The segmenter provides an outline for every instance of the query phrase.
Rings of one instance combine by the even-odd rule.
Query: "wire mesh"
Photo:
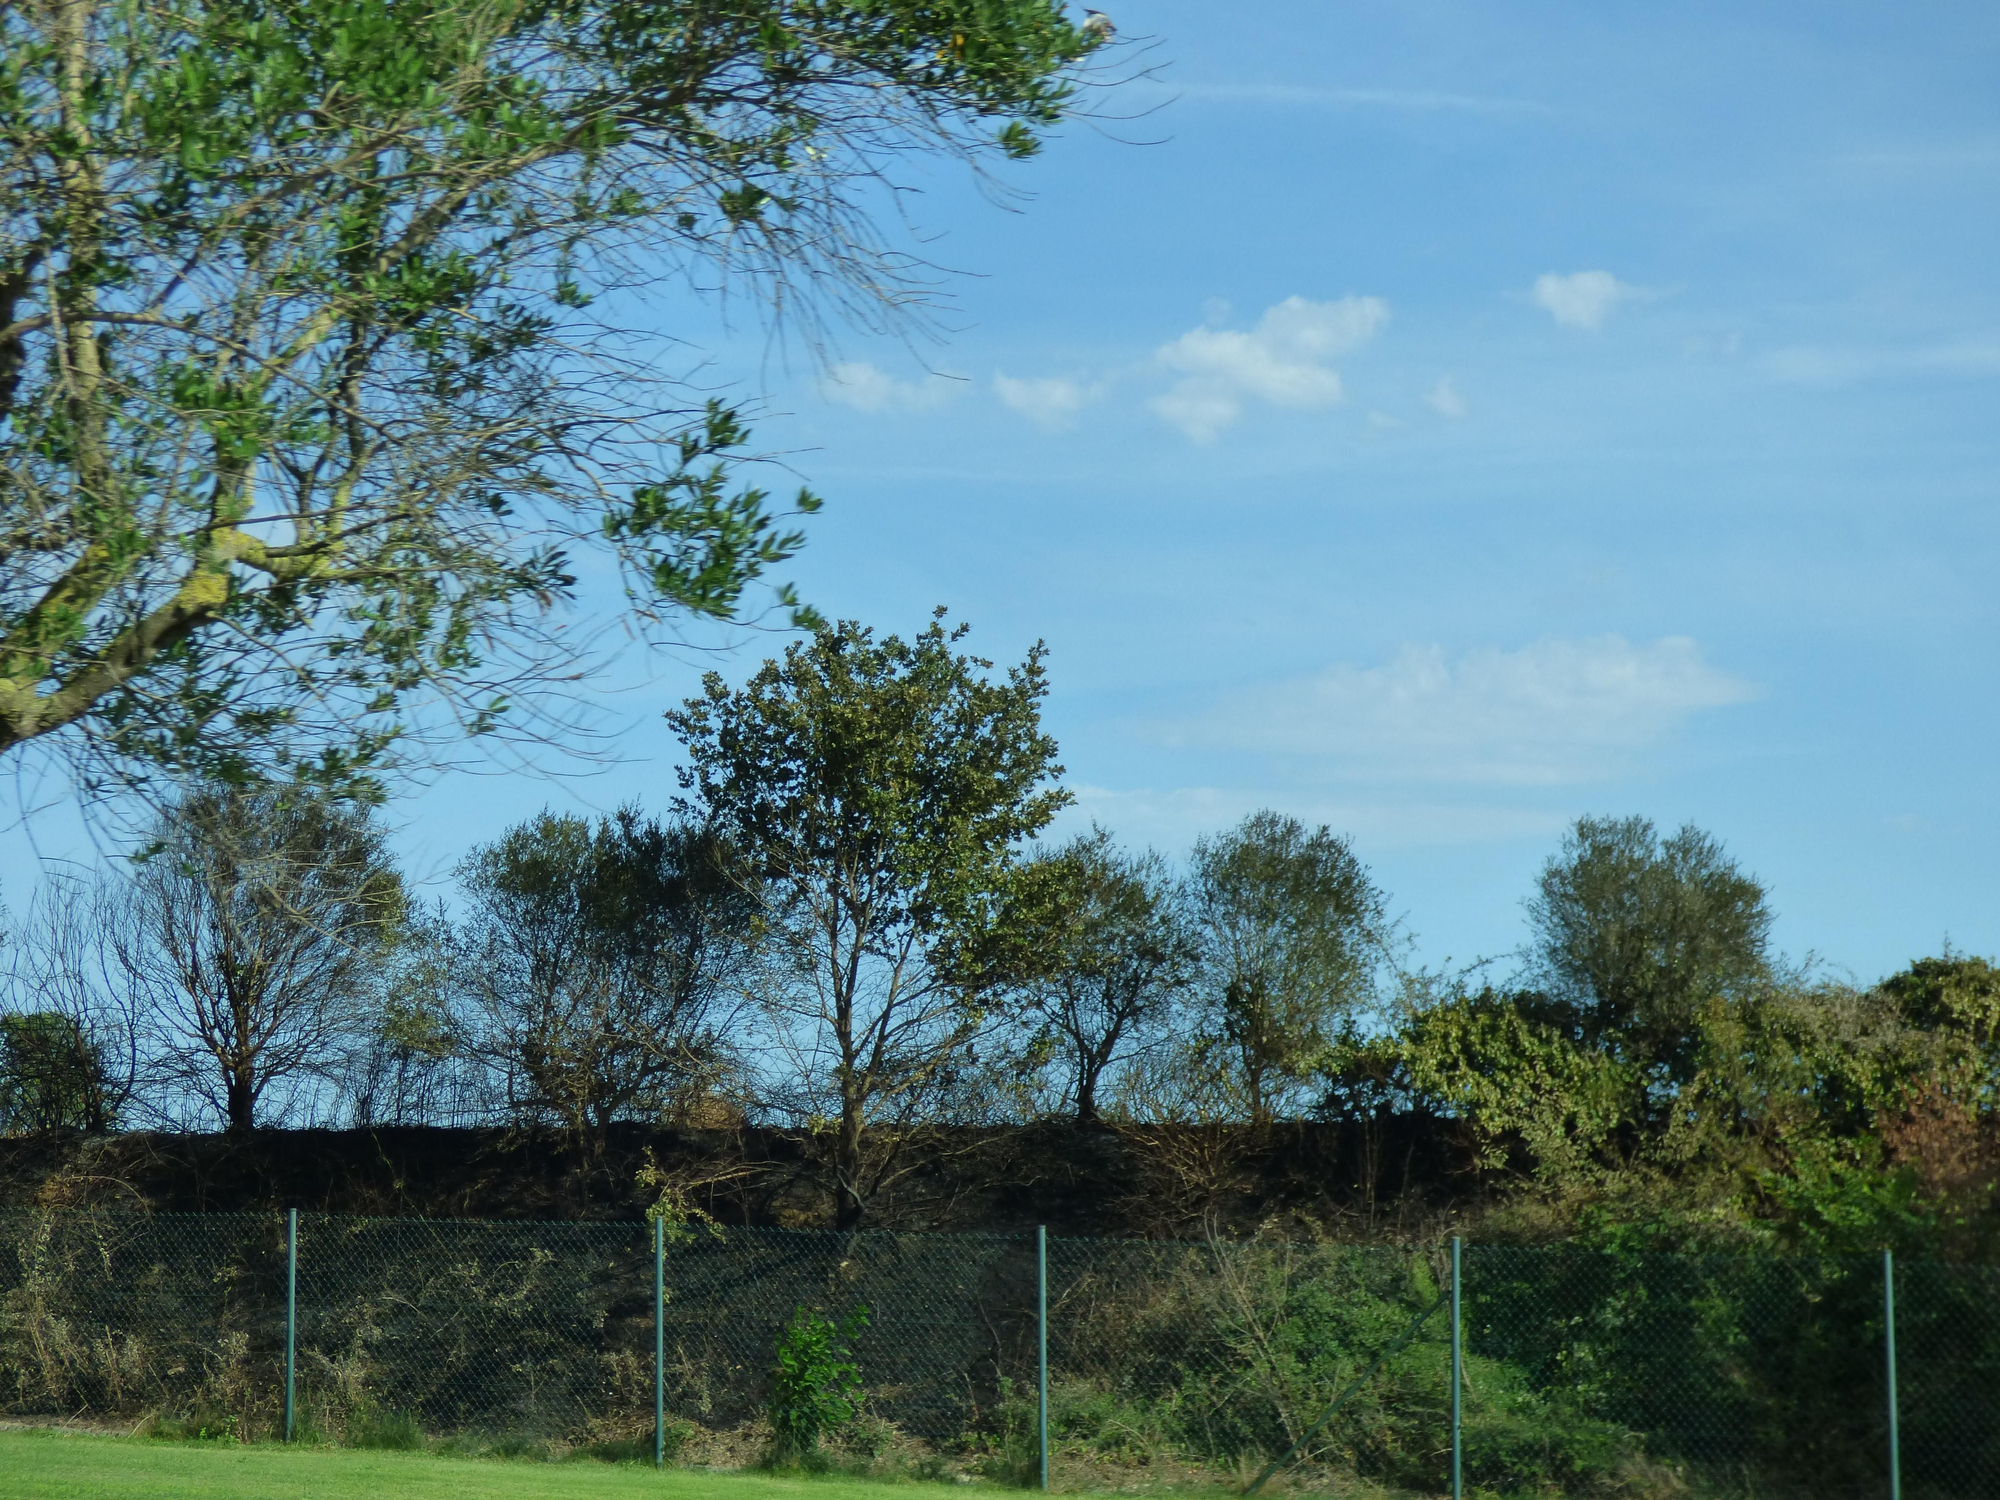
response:
[[[1472,1246],[1464,1250],[1464,1470],[1468,1494],[1857,1500],[1889,1491],[1883,1265],[1879,1259],[1719,1258]],[[1240,1481],[1306,1438],[1280,1482],[1291,1491],[1349,1493],[1358,1480],[1433,1495],[1447,1486],[1452,1443],[1449,1320],[1441,1309],[1396,1345],[1449,1285],[1444,1253],[1278,1241],[1136,1242],[1048,1240],[1049,1423],[1059,1485],[1124,1487],[1136,1475]],[[431,1436],[461,1434],[568,1445],[648,1439],[652,1423],[654,1315],[650,1226],[386,1220],[300,1215],[296,1322],[298,1411],[305,1431],[351,1441],[386,1423]],[[889,1442],[1001,1465],[988,1472],[1031,1480],[1037,1386],[1034,1237],[720,1229],[679,1234],[667,1248],[663,1379],[668,1422],[748,1461],[763,1451],[778,1343],[801,1310],[836,1321],[866,1313],[852,1340],[866,1417],[841,1439],[863,1456]],[[283,1215],[150,1216],[137,1213],[0,1211],[0,1413],[25,1418],[171,1416],[184,1430],[275,1437],[282,1411],[287,1227]],[[1904,1262],[1896,1267],[1902,1482],[1908,1500],[1968,1500],[1993,1494],[2000,1453],[2000,1269]]]
[[[1049,1248],[1051,1442],[1061,1456],[1160,1467],[1177,1459],[1246,1476],[1306,1437],[1336,1396],[1397,1340],[1440,1292],[1438,1257],[1372,1247],[1300,1244],[1274,1240],[1243,1243],[1051,1241]],[[1402,1484],[1435,1484],[1448,1454],[1448,1323],[1437,1315],[1299,1453],[1289,1484],[1356,1474]]]
[[[113,1416],[162,1411],[184,1414],[220,1432],[267,1435],[279,1420],[284,1330],[284,1231],[281,1219],[268,1215],[149,1216],[130,1213],[0,1211],[0,1410],[21,1417]]]
[[[737,1426],[755,1419],[768,1402],[774,1351],[784,1328],[801,1309],[835,1320],[863,1310],[867,1320],[852,1342],[873,1416],[933,1445],[951,1441],[991,1421],[996,1410],[1033,1381],[1035,1334],[1035,1259],[1032,1241],[1024,1237],[921,1235],[730,1229],[691,1233],[669,1250],[666,1327],[668,1412],[710,1428]]]
[[[632,1437],[651,1423],[652,1259],[648,1227],[639,1224],[527,1223],[364,1219],[301,1214],[298,1236],[298,1409],[318,1429],[403,1418],[426,1430],[548,1439]]]
[[[1991,1267],[1899,1262],[1896,1299],[1900,1436],[1904,1494],[1911,1500],[1944,1500],[1993,1494],[2000,1489],[2000,1270]]]
[[[1560,1249],[1467,1249],[1465,1275],[1468,1404],[1465,1441],[1468,1480],[1512,1492],[1545,1475],[1577,1487],[1596,1477],[1640,1487],[1687,1486],[1696,1494],[1840,1499],[1885,1494],[1888,1478],[1882,1284],[1879,1261],[1622,1255]]]

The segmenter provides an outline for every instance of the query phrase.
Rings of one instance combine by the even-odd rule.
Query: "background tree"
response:
[[[14,1117],[18,1128],[72,1127],[94,1132],[130,1124],[149,1078],[138,999],[118,959],[119,937],[130,918],[129,888],[117,877],[60,866],[48,871],[24,920],[11,934],[4,972],[5,998],[0,1004],[0,1027],[8,1028],[8,1040],[0,1046],[0,1119]]]
[[[1329,1051],[1343,1023],[1364,1003],[1387,936],[1384,900],[1345,841],[1323,826],[1311,831],[1299,820],[1267,810],[1253,814],[1232,831],[1198,840],[1192,853],[1192,904],[1201,935],[1205,1039],[1223,1049],[1251,1122],[1266,1125],[1291,1102]]]
[[[513,1109],[598,1139],[613,1120],[672,1118],[712,1090],[730,1066],[730,1017],[741,1004],[755,950],[756,884],[743,876],[729,847],[707,828],[691,822],[664,823],[627,808],[600,822],[544,812],[470,855],[459,872],[470,907],[458,941],[457,983],[471,994],[481,1027],[480,1047],[505,1075]]]
[[[130,917],[117,933],[117,960],[149,1020],[168,1085],[212,1109],[233,1132],[251,1129],[271,1088],[329,1077],[364,1018],[406,910],[402,883],[369,810],[338,804],[302,788],[206,788],[191,792],[160,816],[155,851],[137,870],[130,892]]]
[[[1741,993],[1769,974],[1768,941],[1772,918],[1763,886],[1727,857],[1720,843],[1690,824],[1662,840],[1650,820],[1581,818],[1542,871],[1537,892],[1527,905],[1531,930],[1530,975],[1571,1010],[1580,1039],[1641,1067],[1657,1067],[1668,1080],[1686,1080],[1696,1057],[1695,1017],[1706,1000]]]
[[[902,1132],[950,1080],[986,1019],[984,1000],[1006,976],[1001,938],[1020,844],[1046,826],[1068,797],[1051,784],[1062,772],[1038,715],[1047,687],[1040,644],[997,682],[990,662],[955,651],[967,628],[945,629],[942,610],[928,629],[908,642],[849,623],[823,628],[761,667],[739,691],[710,673],[702,695],[666,716],[688,748],[685,783],[717,826],[765,878],[760,898],[774,945],[766,1004],[790,1079],[782,1104],[807,1121],[830,1121],[828,1166],[839,1225],[851,1228],[904,1165]]]
[[[341,1069],[340,1094],[346,1122],[359,1127],[381,1124],[416,1126],[489,1124],[505,1116],[505,1100],[478,1057],[464,1011],[463,951],[455,927],[442,908],[408,919],[387,964],[380,1003]]]
[[[1070,107],[1069,70],[1098,42],[1051,0],[732,0],[727,3],[291,0],[121,5],[55,0],[0,9],[0,453],[0,753],[44,739],[87,778],[142,776],[150,766],[237,782],[268,774],[346,786],[423,728],[488,730],[537,705],[573,667],[547,612],[574,589],[573,547],[606,547],[622,568],[636,629],[741,614],[747,589],[800,544],[760,489],[733,489],[721,463],[745,442],[735,414],[661,384],[659,344],[589,310],[595,293],[748,277],[781,313],[816,303],[879,319],[911,301],[917,268],[872,231],[866,208],[901,153],[1025,157]]]
[[[1021,882],[1032,915],[1022,934],[1037,972],[1024,988],[1025,1023],[1034,1026],[1064,1078],[1062,1102],[1081,1124],[1098,1120],[1101,1084],[1116,1067],[1155,1036],[1194,977],[1198,949],[1164,859],[1154,853],[1134,856],[1119,852],[1106,830],[1094,829],[1030,863]]]
[[[105,1060],[87,1030],[73,1018],[59,1011],[41,1010],[0,1015],[0,1132],[11,1133],[68,1128],[102,1133],[116,1123],[113,1082]]]

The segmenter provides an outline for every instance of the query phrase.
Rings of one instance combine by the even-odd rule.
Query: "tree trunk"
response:
[[[1099,1116],[1096,1100],[1097,1072],[1087,1068],[1079,1077],[1076,1104],[1076,1120],[1079,1125],[1093,1125],[1098,1122]]]
[[[843,1088],[842,1114],[835,1146],[835,1227],[844,1232],[857,1228],[866,1213],[866,1203],[860,1191],[863,1156],[863,1113],[862,1100],[854,1096],[852,1090]]]
[[[253,1128],[256,1097],[253,1077],[248,1066],[239,1066],[231,1070],[227,1082],[226,1096],[227,1130],[233,1134],[247,1133]]]

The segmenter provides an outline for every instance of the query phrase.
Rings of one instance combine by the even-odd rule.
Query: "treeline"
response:
[[[498,1124],[553,1132],[590,1160],[615,1126],[762,1127],[791,1135],[836,1225],[861,1225],[904,1179],[1009,1127],[1058,1121],[1122,1134],[1187,1222],[1297,1121],[1349,1134],[1369,1223],[1381,1198],[1408,1197],[1410,1141],[1440,1139],[1463,1168],[1450,1196],[1481,1203],[1487,1233],[1844,1250],[1893,1244],[1919,1252],[1981,1256],[1993,1249],[2000,972],[1949,952],[1865,990],[1786,961],[1771,948],[1768,892],[1698,828],[1663,834],[1643,819],[1582,819],[1551,856],[1527,902],[1527,934],[1510,971],[1411,972],[1383,893],[1346,839],[1268,810],[1199,841],[1179,860],[1123,848],[1102,828],[1054,845],[1037,838],[1068,801],[1041,717],[1042,653],[999,673],[940,620],[908,642],[847,624],[822,628],[734,690],[715,677],[669,720],[685,747],[681,794],[670,807],[594,820],[544,812],[471,852],[450,907],[417,904],[390,856],[377,811],[290,788],[198,785],[161,810],[128,877],[53,878],[8,936],[8,1005],[0,1021],[0,1122],[9,1132],[348,1124]],[[649,1184],[672,1209],[687,1206],[693,1179],[660,1166]]]

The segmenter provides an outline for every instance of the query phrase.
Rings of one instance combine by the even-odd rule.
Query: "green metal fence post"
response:
[[[1451,1440],[1452,1446],[1451,1469],[1451,1500],[1462,1500],[1462,1396],[1463,1388],[1461,1238],[1453,1235],[1451,1243]]]
[[[1047,1249],[1046,1226],[1037,1226],[1037,1320],[1038,1342],[1038,1427],[1039,1483],[1045,1493],[1049,1488],[1048,1353],[1047,1278]]]
[[[665,1300],[664,1277],[664,1219],[654,1219],[654,1274],[653,1307],[655,1331],[654,1349],[654,1460],[656,1469],[663,1469],[665,1457],[664,1420],[664,1314]]]
[[[1896,1338],[1895,1321],[1895,1278],[1893,1252],[1885,1248],[1883,1255],[1885,1337],[1887,1392],[1889,1484],[1890,1500],[1901,1500]]]
[[[293,1439],[295,1419],[296,1290],[298,1211],[294,1208],[288,1211],[287,1232],[287,1280],[284,1421],[284,1441],[288,1443]]]

